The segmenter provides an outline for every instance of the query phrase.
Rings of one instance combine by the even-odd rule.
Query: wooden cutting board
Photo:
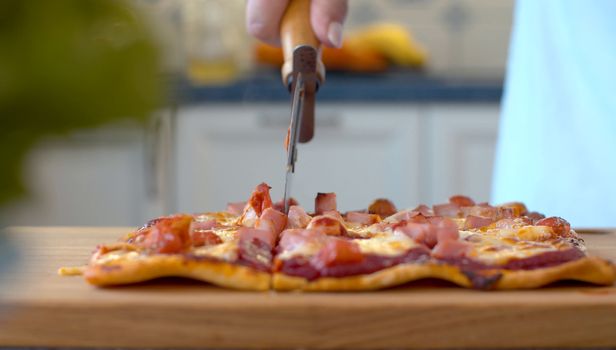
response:
[[[19,261],[0,271],[0,346],[54,347],[141,348],[359,348],[435,348],[616,347],[616,286],[594,287],[582,284],[561,284],[540,290],[492,292],[468,290],[433,281],[425,281],[385,291],[364,293],[313,293],[239,292],[183,280],[166,280],[127,287],[100,289],[86,284],[81,277],[59,277],[56,272],[58,267],[84,264],[97,243],[114,241],[128,229],[114,228],[57,228],[14,228],[9,230],[8,239],[19,255]],[[584,234],[590,253],[616,260],[616,232]]]

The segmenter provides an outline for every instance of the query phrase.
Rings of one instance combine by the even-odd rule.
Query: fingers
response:
[[[345,20],[348,8],[348,4],[347,0],[312,0],[311,13],[311,22],[315,33],[317,37],[324,45],[332,47],[340,47],[342,44],[342,33],[344,20]]]
[[[275,46],[280,46],[280,35],[279,31],[281,18],[288,4],[288,0],[248,0],[246,10],[246,22],[247,30],[250,34],[258,39]]]
[[[289,0],[247,0],[246,23],[248,32],[253,36],[271,45],[280,46],[280,22],[286,8]],[[317,37],[324,45],[332,47],[340,47],[342,44],[342,35],[343,25],[347,12],[348,4],[347,0],[311,0],[311,23],[314,31]]]

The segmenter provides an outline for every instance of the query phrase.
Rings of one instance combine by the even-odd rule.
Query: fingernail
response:
[[[328,33],[327,35],[330,42],[334,47],[339,48],[342,46],[342,38],[343,32],[342,34],[343,29],[342,24],[338,22],[331,22],[328,28]]]

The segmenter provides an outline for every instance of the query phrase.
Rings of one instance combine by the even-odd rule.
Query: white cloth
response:
[[[563,216],[574,226],[591,226],[616,227],[616,0],[518,0],[516,5],[498,141],[492,193],[492,202],[524,201],[531,210],[537,210],[549,216]]]

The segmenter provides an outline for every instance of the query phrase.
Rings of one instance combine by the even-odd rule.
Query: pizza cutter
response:
[[[297,159],[297,143],[307,143],[313,138],[315,121],[314,115],[315,103],[315,96],[320,84],[324,82],[325,69],[321,59],[320,43],[313,31],[310,21],[310,0],[290,0],[281,22],[280,30],[284,59],[284,63],[281,70],[282,82],[289,90],[292,96],[291,111],[291,118],[287,143],[287,166],[283,199],[285,214],[288,212],[291,195],[291,185]]]

